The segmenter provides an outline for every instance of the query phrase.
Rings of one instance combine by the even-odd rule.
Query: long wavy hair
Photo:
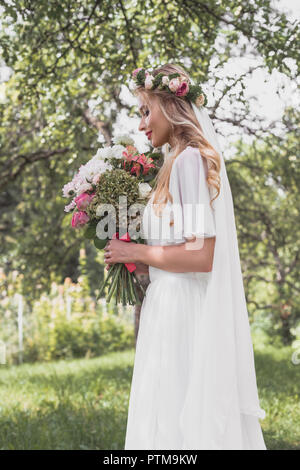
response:
[[[201,127],[197,119],[191,104],[188,100],[179,97],[166,91],[157,89],[149,90],[139,85],[134,92],[135,96],[141,96],[146,103],[151,107],[150,103],[154,96],[158,98],[158,104],[161,111],[171,125],[174,146],[170,155],[169,144],[165,144],[162,149],[164,157],[164,162],[159,171],[156,178],[154,187],[149,196],[150,199],[154,191],[154,197],[153,202],[156,215],[161,215],[161,212],[169,200],[173,203],[173,199],[169,189],[169,183],[172,166],[174,161],[177,157],[187,146],[196,147],[198,148],[202,157],[206,159],[208,169],[206,178],[207,184],[216,189],[216,195],[211,199],[210,204],[217,198],[220,192],[220,170],[221,162],[219,153],[213,147],[205,138]],[[189,75],[180,65],[168,63],[150,72],[154,76],[161,72],[166,75],[173,73],[179,73],[189,79]]]

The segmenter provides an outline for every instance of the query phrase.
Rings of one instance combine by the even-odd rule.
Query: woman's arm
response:
[[[136,244],[136,261],[165,270],[172,272],[209,272],[212,270],[215,241],[215,237],[211,237],[177,245],[163,246],[154,246],[142,244]]]

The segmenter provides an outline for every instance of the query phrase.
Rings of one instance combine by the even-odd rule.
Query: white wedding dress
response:
[[[203,301],[211,272],[171,272],[149,266],[150,283],[147,288],[141,310],[130,396],[125,443],[125,451],[130,449],[159,450],[206,449],[204,441],[192,439],[190,435],[197,436],[197,421],[184,420],[184,407],[193,371],[191,365],[195,359],[197,338],[196,333],[196,325],[203,314]],[[214,214],[209,205],[210,196],[205,178],[202,158],[198,149],[187,147],[174,161],[170,176],[169,189],[173,197],[173,203],[192,203],[199,197],[199,187],[202,191],[201,200],[204,205],[204,229],[196,226],[192,231],[172,226],[168,238],[164,238],[164,222],[154,214],[151,198],[144,210],[142,228],[142,232],[148,245],[168,245],[182,243],[193,233],[203,232],[205,237],[216,237]],[[245,414],[237,412],[236,407],[232,407],[220,449],[247,450],[266,450],[258,415]],[[164,210],[169,214],[172,206],[170,200]],[[201,428],[209,427],[209,422],[201,422]],[[168,226],[170,221],[168,216],[165,220]],[[197,401],[191,405],[197,407]],[[206,415],[203,420],[209,420]]]

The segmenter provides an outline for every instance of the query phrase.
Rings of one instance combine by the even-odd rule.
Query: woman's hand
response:
[[[117,239],[113,239],[108,242],[104,249],[105,253],[104,258],[105,263],[109,265],[105,268],[108,269],[112,264],[121,263],[138,263],[137,256],[137,248],[136,250],[137,244],[134,242],[127,242]]]

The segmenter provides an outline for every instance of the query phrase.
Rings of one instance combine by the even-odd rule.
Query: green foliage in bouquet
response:
[[[108,223],[111,221],[115,223],[116,231],[119,231],[119,227],[122,225],[127,227],[131,223],[134,218],[132,216],[128,216],[128,211],[125,212],[126,207],[124,207],[119,199],[122,196],[127,197],[127,208],[138,202],[143,203],[144,199],[139,196],[138,179],[122,169],[114,169],[114,170],[104,172],[101,176],[98,184],[95,190],[95,195],[86,210],[87,213],[90,218],[90,222],[84,233],[85,237],[89,239],[93,239],[95,245],[97,249],[102,250],[105,246],[107,242],[107,238],[103,239],[98,238],[96,231],[97,224],[103,218],[96,215],[97,209],[102,204],[111,204],[115,210],[114,214],[108,214],[102,217],[107,217]],[[119,208],[125,215],[126,219],[122,218],[120,220]],[[140,230],[140,220],[137,225],[137,230]],[[115,190],[116,186],[119,189],[117,194]]]
[[[96,231],[98,222],[102,219],[97,216],[97,208],[102,204],[111,204],[115,210],[113,214],[108,214],[102,217],[107,217],[107,225],[111,222],[115,223],[116,231],[118,233],[121,226],[129,226],[133,219],[136,218],[137,222],[135,227],[138,232],[141,227],[141,213],[134,217],[128,215],[128,212],[119,199],[121,195],[128,198],[125,204],[129,207],[133,204],[146,202],[139,196],[139,181],[137,177],[133,176],[123,169],[114,169],[109,171],[105,171],[100,177],[99,181],[95,189],[95,195],[86,210],[90,218],[89,224],[85,231],[85,237],[89,239],[93,239],[95,247],[102,251],[107,242],[108,238],[100,239],[97,235]],[[118,263],[110,267],[106,280],[101,284],[99,293],[97,299],[103,294],[105,287],[109,286],[109,290],[107,300],[109,302],[114,292],[116,292],[116,302],[121,301],[125,306],[128,302],[130,305],[141,304],[141,296],[140,292],[145,293],[144,288],[134,273],[129,273],[127,267],[122,263]],[[126,220],[120,217],[119,210],[125,215]],[[132,235],[132,242],[135,236]],[[141,243],[142,240],[136,237]],[[115,188],[119,188],[117,193]]]
[[[134,204],[139,198],[142,203],[142,200],[139,196],[138,179],[122,169],[116,169],[104,172],[101,176],[95,190],[95,195],[86,210],[87,213],[92,220],[100,220],[96,215],[97,207],[101,204],[109,204],[113,205],[116,211],[116,225],[119,226],[120,224],[118,211],[119,205],[119,197],[123,195],[127,197],[127,202],[128,206]],[[118,188],[118,192],[116,194],[116,187]]]

